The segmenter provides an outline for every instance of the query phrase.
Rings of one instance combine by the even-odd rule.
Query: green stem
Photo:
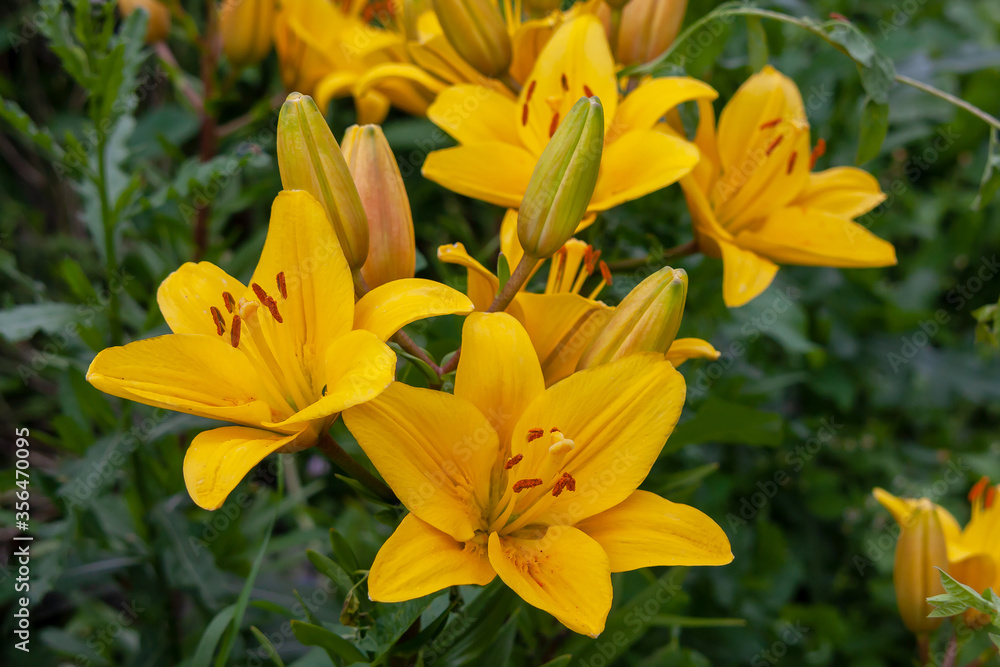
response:
[[[614,271],[626,270],[638,267],[648,263],[657,261],[664,259],[691,255],[698,251],[698,245],[696,240],[692,240],[683,244],[664,250],[658,258],[652,255],[642,258],[634,258],[608,264],[609,270]]]
[[[119,281],[115,281],[115,274],[118,269],[115,242],[115,231],[116,223],[108,196],[107,183],[106,132],[102,130],[99,120],[95,118],[95,128],[97,128],[97,172],[95,182],[99,195],[104,241],[105,258],[109,296],[109,309],[108,318],[112,346],[121,345],[123,335],[120,314],[120,302],[118,291],[121,287]]]
[[[621,7],[611,8],[610,31],[610,49],[613,54],[618,54],[618,46],[620,29],[622,20],[623,10]]]
[[[975,106],[959,98],[927,84],[902,75],[896,74],[894,79],[898,82],[912,87],[935,96],[952,104],[966,111],[982,120],[996,129],[1000,130],[1000,120]]]
[[[334,463],[352,478],[363,485],[379,497],[391,504],[397,504],[398,500],[392,490],[383,482],[376,477],[348,454],[327,432],[320,439],[317,445],[318,449],[326,455]]]

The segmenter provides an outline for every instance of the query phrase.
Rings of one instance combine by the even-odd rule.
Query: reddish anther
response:
[[[584,84],[583,87],[584,92],[587,97],[594,97],[594,94],[592,90],[588,85]]]
[[[607,264],[603,260],[599,262],[599,266],[602,276],[603,280],[610,286],[613,282],[613,277],[609,268]]]
[[[557,128],[558,128],[560,116],[558,112],[554,113],[554,114],[550,123],[549,132],[550,139],[554,134]]]
[[[543,428],[532,428],[529,429],[527,438],[528,442],[532,441],[543,436],[544,432]]]
[[[267,299],[269,298],[265,290],[257,283],[252,283],[251,287],[261,304],[264,304]]]
[[[976,502],[983,493],[989,484],[989,477],[982,477],[970,490],[968,497],[969,502],[972,503]]]
[[[797,152],[793,151],[789,159],[787,169],[787,174],[791,174],[794,168],[797,156]]]
[[[766,122],[761,125],[759,129],[766,129],[774,127],[779,124],[783,119],[779,117]]]
[[[234,297],[227,291],[223,291],[222,295],[225,307],[229,313],[233,313],[236,303]]]
[[[515,482],[512,488],[515,493],[518,493],[526,489],[531,489],[544,483],[540,478],[532,478],[530,479],[523,479]]]
[[[504,469],[509,470],[519,463],[523,458],[523,454],[517,454],[512,457],[505,462]]]
[[[238,348],[240,339],[241,327],[242,321],[240,315],[234,315],[231,330],[231,344],[234,348]]]
[[[569,90],[569,86],[567,77],[565,73],[562,73],[560,81],[561,81],[561,85],[564,91],[568,92]]]
[[[769,145],[766,150],[766,154],[770,155],[784,139],[784,135],[778,135]]]
[[[287,300],[287,289],[285,277],[284,272],[279,272],[276,277],[277,287],[282,298]]]
[[[557,480],[552,490],[552,495],[557,497],[565,490],[572,491],[576,491],[576,484],[575,480],[570,473],[564,472],[562,476]]]
[[[522,108],[522,125],[526,126],[528,121],[529,108],[527,103],[525,103]]]
[[[817,142],[810,156],[810,170],[814,167],[817,160],[825,154],[826,150],[826,141],[821,137]]]
[[[527,91],[525,101],[530,101],[537,85],[537,80],[532,80],[529,85]]]
[[[212,317],[217,329],[217,333],[220,337],[225,331],[225,327],[224,320],[222,316],[221,311],[217,307],[213,306],[210,309]]]
[[[277,306],[277,302],[273,298],[269,296],[265,296],[263,301],[263,305],[268,308],[273,318],[279,323],[283,323],[283,320],[279,312]]]

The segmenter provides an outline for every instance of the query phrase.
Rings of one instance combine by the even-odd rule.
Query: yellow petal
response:
[[[221,506],[229,494],[256,465],[270,454],[292,443],[309,432],[303,431],[289,435],[279,434],[264,430],[244,427],[224,427],[201,433],[194,438],[185,455],[183,467],[184,480],[189,493],[194,502],[204,509],[213,510]]]
[[[589,299],[573,293],[547,294],[536,294],[524,292],[514,297],[521,309],[519,319],[527,331],[542,367],[546,385],[551,385],[574,372],[580,358],[593,338],[601,329],[613,310],[601,302]]]
[[[412,64],[391,62],[379,64],[369,69],[359,77],[354,87],[355,94],[362,95],[373,89],[381,92],[389,97],[399,106],[419,106],[426,110],[428,104],[437,95],[447,89],[446,85],[420,68]],[[403,98],[409,98],[410,102],[405,102]]]
[[[540,366],[528,334],[517,320],[505,313],[472,313],[466,320],[463,327],[461,356],[455,380],[454,395],[470,402],[488,419],[500,437],[500,450],[497,454],[506,458],[513,427],[529,403],[544,390],[545,386]]]
[[[454,314],[465,315],[473,311],[474,307],[469,298],[460,292],[438,282],[424,279],[411,278],[392,281],[375,288],[356,303],[354,326],[358,329],[367,329],[383,340],[387,340],[404,326],[418,320],[436,316]]]
[[[235,299],[239,299],[247,289],[241,282],[230,276],[220,268],[208,262],[192,263],[188,262],[172,273],[161,284],[157,293],[157,302],[168,325],[175,334],[196,334],[217,335],[217,329],[211,308],[216,307],[227,322],[231,319],[223,295],[226,291]]]
[[[145,404],[209,418],[252,425],[258,425],[271,419],[271,409],[262,397],[266,396],[254,368],[243,354],[219,337],[193,334],[175,334],[132,342],[125,346],[105,349],[96,356],[88,370],[87,381],[103,392]]]
[[[722,354],[717,350],[708,342],[704,340],[696,338],[680,338],[673,341],[666,355],[666,359],[676,367],[688,360],[693,359],[704,359],[717,360]]]
[[[651,130],[668,111],[685,102],[696,100],[713,101],[719,94],[710,86],[693,78],[683,77],[662,77],[644,82],[637,88],[626,95],[619,107],[607,139],[611,143],[629,131]]]
[[[726,105],[719,119],[718,132],[718,144],[722,166],[727,172],[746,168],[746,162],[753,147],[767,142],[763,135],[770,132],[770,128],[761,126],[776,119],[785,119],[789,121],[805,121],[806,117],[803,102],[797,87],[793,81],[770,66],[765,66],[762,71],[750,77],[739,89]],[[808,164],[808,150],[806,155],[798,156]]]
[[[602,211],[666,187],[690,172],[697,162],[700,155],[694,145],[681,139],[651,130],[628,132],[605,148],[601,163],[601,170],[589,210]]]
[[[635,491],[629,498],[612,508],[579,523],[575,526],[598,542],[609,556],[611,572],[620,572],[655,566],[725,565],[733,560],[729,540],[719,525],[704,513],[690,506],[674,503],[646,491]]]
[[[732,241],[732,236],[718,221],[707,198],[708,194],[701,186],[699,179],[693,174],[684,177],[680,181],[691,218],[699,250],[708,256],[721,257],[721,250],[718,245],[718,240]]]
[[[737,235],[736,242],[745,248],[779,263],[819,266],[850,267],[869,267],[888,266],[896,264],[895,250],[891,244],[877,237],[861,225],[842,217],[816,209],[795,206],[784,208],[767,217],[760,226]]]
[[[521,147],[499,142],[487,142],[460,146],[432,152],[427,157],[422,170],[424,177],[460,194],[480,199],[503,207],[518,208],[535,167],[536,157]]]
[[[775,263],[750,251],[727,242],[719,241],[718,244],[724,264],[723,293],[725,303],[729,307],[736,307],[744,305],[765,291],[773,280],[778,268]]]
[[[878,502],[891,514],[898,524],[903,525],[909,522],[910,516],[915,508],[916,504],[915,499],[908,499],[900,498],[877,486],[873,491],[873,495]]]
[[[391,105],[390,99],[382,93],[373,89],[363,95],[355,95],[355,102],[357,118],[357,123],[362,125],[369,124],[381,124],[387,116]]]
[[[863,170],[851,167],[836,167],[824,171],[811,173],[805,189],[800,193],[794,204],[798,206],[824,210],[844,218],[853,219],[873,209],[885,200],[886,196],[881,190],[877,180],[871,175]]]
[[[567,526],[552,526],[542,535],[535,537],[530,535],[501,537],[496,533],[491,534],[489,540],[489,559],[500,578],[526,602],[551,614],[567,627],[575,632],[595,637],[603,631],[612,600],[612,589],[608,556],[597,542],[578,529]]]
[[[335,71],[327,74],[320,79],[312,89],[312,93],[319,109],[324,113],[333,99],[350,95],[358,78],[354,72],[343,72]]]
[[[438,247],[438,259],[443,262],[463,266],[468,269],[467,288],[467,293],[477,310],[486,311],[492,303],[499,289],[499,280],[487,269],[480,263],[469,255],[461,243],[450,244]]]
[[[462,542],[472,539],[475,531],[483,529],[490,488],[490,474],[499,446],[497,434],[486,418],[470,402],[450,394],[394,383],[377,399],[344,411],[343,417],[347,426],[374,465],[407,509],[424,521]]]
[[[500,246],[501,252],[506,258],[511,271],[517,266],[524,254],[517,235],[518,210],[508,208],[501,223],[500,237]],[[541,263],[534,268],[536,272]]]
[[[558,470],[567,472],[575,479],[576,489],[553,496],[551,485],[544,484],[518,494],[516,514],[532,506],[533,523],[570,525],[608,509],[627,499],[645,478],[678,420],[686,393],[684,379],[661,354],[642,353],[573,374],[552,386],[528,406],[515,428],[512,454],[522,453],[524,457],[515,470],[526,477],[536,477],[557,463]],[[548,437],[528,442],[528,430],[539,428],[547,434],[555,428],[575,444],[569,452],[550,454]],[[521,527],[513,522],[510,530]]]
[[[393,382],[396,364],[396,355],[379,337],[367,330],[354,330],[335,340],[327,349],[325,360],[324,390],[321,398],[280,423],[267,425],[268,427],[285,430],[289,426],[334,415],[349,407],[374,399]]]
[[[284,321],[278,325],[268,316],[260,317],[274,341],[276,355],[284,364],[299,359],[306,378],[311,378],[314,392],[318,395],[325,382],[321,374],[313,371],[323,366],[329,344],[351,330],[354,316],[354,288],[349,268],[335,231],[322,206],[305,191],[282,191],[274,201],[268,232],[260,260],[251,280],[273,298]],[[276,276],[283,274],[287,298],[281,295]],[[254,291],[249,290],[246,297],[255,299]]]
[[[539,55],[552,35],[562,17],[557,12],[545,17],[522,22],[514,31],[511,38],[513,58],[509,71],[512,77],[519,82],[527,80]]]
[[[997,562],[992,554],[984,553],[972,554],[958,561],[951,561],[951,552],[949,549],[949,564],[948,573],[958,581],[971,587],[978,592],[983,592],[988,588],[995,587],[1000,581]]]
[[[461,585],[486,585],[497,576],[488,558],[485,544],[477,545],[472,542],[460,542],[409,513],[378,552],[370,571],[368,587],[370,599],[380,602],[399,602],[418,598],[449,587]]]
[[[441,92],[427,111],[427,117],[461,144],[477,144],[487,142],[500,142],[516,146],[521,143],[514,123],[516,107],[514,101],[491,89],[483,86],[470,84],[450,87]]]
[[[549,141],[554,119],[557,125],[581,97],[597,96],[603,105],[606,133],[615,115],[618,103],[618,90],[614,63],[603,27],[598,19],[592,15],[582,15],[559,27],[543,49],[520,93],[514,118],[523,145],[536,154],[540,154]]]

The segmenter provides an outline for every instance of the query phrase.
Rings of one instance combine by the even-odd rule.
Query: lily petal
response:
[[[544,391],[545,386],[538,360],[527,333],[514,317],[505,313],[473,313],[465,320],[462,337],[462,351],[455,379],[454,396],[470,401],[488,419],[500,437],[500,455],[506,459],[514,425],[529,403]]]
[[[537,294],[524,292],[514,297],[521,310],[519,319],[528,333],[542,367],[546,385],[551,385],[573,373],[582,354],[610,316],[613,309],[600,302],[572,293],[548,294]]]
[[[645,478],[678,420],[686,393],[684,379],[661,354],[641,353],[576,373],[550,387],[527,408],[515,428],[513,455],[524,454],[517,470],[526,477],[542,476],[541,471],[553,468],[570,474],[575,480],[575,491],[566,491],[555,497],[551,485],[544,484],[518,494],[515,514],[531,506],[531,523],[570,525],[611,508],[629,497]],[[556,428],[575,444],[572,449],[560,454],[551,453],[547,436],[532,442],[525,440],[529,430],[540,428],[545,434]],[[513,531],[520,527],[516,520],[509,525]]]
[[[795,201],[794,205],[815,209],[820,209],[844,218],[852,219],[864,214],[873,209],[886,199],[886,195],[882,192],[878,182],[872,175],[860,169],[851,167],[836,167],[823,171],[811,173],[806,186]]]
[[[499,142],[515,145],[521,144],[514,122],[516,106],[512,99],[484,86],[468,84],[449,87],[441,92],[427,111],[428,118],[460,143],[466,145],[487,142]]]
[[[412,514],[408,514],[378,552],[370,571],[368,587],[370,599],[380,602],[399,602],[418,598],[452,586],[465,585],[486,585],[497,576],[488,558],[485,545],[477,546],[471,542],[460,542]]]
[[[373,289],[358,301],[355,308],[354,325],[356,329],[367,329],[383,340],[387,340],[404,326],[418,320],[436,316],[453,314],[466,315],[474,310],[473,302],[464,294],[443,284],[425,279],[410,278],[391,281]]]
[[[460,194],[479,199],[507,208],[519,208],[536,163],[536,157],[523,148],[500,142],[488,142],[465,145],[429,153],[422,169],[424,177]]]
[[[289,418],[277,424],[266,424],[269,428],[283,429],[296,424],[329,417],[355,405],[374,399],[393,382],[396,364],[396,355],[379,337],[367,330],[354,330],[335,340],[328,348],[325,359],[325,392],[318,401],[302,409]]]
[[[744,305],[764,292],[773,280],[778,268],[777,264],[755,253],[728,242],[718,241],[724,265],[723,292],[724,300],[728,307],[736,307]]]
[[[285,435],[259,429],[234,426],[219,428],[201,433],[194,438],[185,455],[183,466],[185,483],[192,500],[201,507],[208,510],[218,509],[249,471],[270,454],[291,444],[306,433],[306,431]]]
[[[487,269],[479,262],[469,255],[461,242],[438,247],[438,259],[445,263],[456,264],[468,268],[467,293],[477,310],[486,311],[492,303],[499,288],[499,281],[495,275]]]
[[[490,475],[499,445],[497,434],[487,419],[470,402],[450,394],[394,383],[375,400],[347,409],[343,414],[346,425],[402,503],[419,518],[461,542],[472,540],[476,530],[483,530],[490,487]]]
[[[496,533],[491,534],[489,540],[489,558],[493,567],[504,582],[526,602],[551,614],[573,631],[595,637],[603,631],[612,600],[612,588],[608,556],[597,542],[578,529],[567,526],[550,526],[542,536],[501,536]]]
[[[318,395],[326,381],[314,369],[322,368],[329,345],[352,329],[354,317],[354,287],[349,268],[336,234],[321,205],[305,191],[282,191],[274,201],[268,232],[260,260],[251,281],[274,299],[284,323],[279,324],[262,310],[260,320],[274,343],[276,356],[281,359],[299,359],[304,376],[311,379],[314,392]],[[278,277],[282,274],[286,296],[282,296]],[[256,299],[254,291],[248,291],[247,298]]]
[[[700,358],[714,360],[718,359],[722,354],[707,341],[696,338],[680,338],[673,341],[666,355],[666,359],[676,367],[688,360]]]
[[[690,506],[674,503],[646,491],[635,491],[629,498],[612,508],[579,523],[575,526],[598,542],[608,554],[611,572],[620,572],[655,566],[725,565],[734,559],[727,535],[716,522],[700,511]]]
[[[895,248],[891,244],[877,237],[860,224],[823,210],[794,206],[781,209],[766,218],[760,226],[737,235],[736,242],[744,248],[783,264],[844,267],[869,267],[888,266],[896,264]]]
[[[709,85],[690,77],[662,77],[643,82],[639,87],[627,94],[619,107],[607,140],[611,142],[631,131],[651,130],[664,116],[670,110],[685,102],[696,100],[712,101],[718,97],[718,93]]]
[[[211,308],[215,306],[226,320],[230,319],[223,293],[227,292],[237,300],[248,288],[216,265],[206,262],[193,263],[188,262],[169,275],[161,284],[157,293],[158,306],[172,332],[176,334],[194,334],[217,335],[217,327]]]
[[[602,211],[661,189],[675,182],[690,172],[699,160],[699,152],[694,145],[681,139],[651,130],[628,132],[604,149],[598,181],[589,207],[589,211]]]
[[[132,342],[125,346],[105,349],[95,357],[87,372],[87,379],[93,386],[106,393],[145,404],[205,417],[250,425],[258,425],[273,418],[271,408],[262,398],[266,395],[255,370],[243,353],[218,337],[193,334],[174,334]]]

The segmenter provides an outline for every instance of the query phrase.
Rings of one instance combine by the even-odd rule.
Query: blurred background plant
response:
[[[687,363],[688,409],[644,488],[703,509],[727,530],[737,559],[727,568],[645,570],[615,576],[616,601],[605,633],[596,640],[573,635],[499,586],[443,594],[399,605],[373,604],[365,595],[364,572],[399,518],[397,510],[364,497],[319,454],[268,460],[213,514],[194,507],[182,486],[183,450],[201,420],[111,399],[85,383],[84,372],[95,352],[113,343],[167,332],[155,300],[156,287],[177,265],[199,256],[245,278],[261,250],[270,204],[280,187],[275,148],[276,105],[283,97],[279,64],[273,52],[253,67],[230,67],[210,38],[218,28],[215,7],[198,1],[163,0],[172,17],[167,49],[156,43],[164,15],[116,14],[114,3],[14,0],[1,9],[0,83],[4,132],[0,139],[1,384],[0,418],[9,443],[17,426],[31,431],[32,664],[127,665],[519,664],[626,665],[910,665],[914,640],[898,618],[891,576],[896,531],[869,495],[875,485],[901,496],[930,498],[966,521],[965,493],[980,476],[1000,477],[1000,363],[996,349],[1000,208],[979,193],[984,172],[998,166],[987,124],[946,102],[900,84],[888,90],[888,133],[865,167],[877,175],[889,200],[860,220],[896,246],[900,265],[883,271],[785,267],[767,292],[743,308],[726,310],[721,298],[721,263],[697,256],[672,261],[689,272],[688,307],[679,335],[705,337],[723,354],[717,361]],[[877,109],[863,112],[867,92],[853,62],[799,26],[730,15],[698,26],[670,60],[728,96],[767,58],[801,88],[814,135],[828,141],[818,167],[851,164],[872,143]],[[984,1],[784,1],[767,6],[797,16],[844,15],[861,28],[901,75],[936,85],[996,115],[1000,68],[1000,5]],[[419,177],[425,153],[452,143],[428,121],[392,110],[384,125],[413,206],[418,273],[462,288],[465,272],[437,261],[436,246],[460,240],[488,267],[495,266],[501,209],[455,195]],[[581,235],[618,271],[601,298],[612,304],[664,263],[661,252],[690,240],[690,222],[677,186],[612,209]],[[439,358],[458,346],[459,319],[442,318],[407,328]],[[8,563],[14,530],[13,446],[2,457],[3,562]],[[356,120],[354,102],[335,99],[327,115],[337,138]],[[0,604],[13,605],[15,568],[0,567]],[[2,647],[3,664],[29,664],[10,640]],[[712,3],[692,0],[685,27],[711,11]],[[363,455],[339,423],[334,434],[354,455]],[[405,363],[399,379],[420,384],[421,374]],[[12,638],[13,618],[5,612],[0,628]],[[239,59],[260,47],[247,41]]]

